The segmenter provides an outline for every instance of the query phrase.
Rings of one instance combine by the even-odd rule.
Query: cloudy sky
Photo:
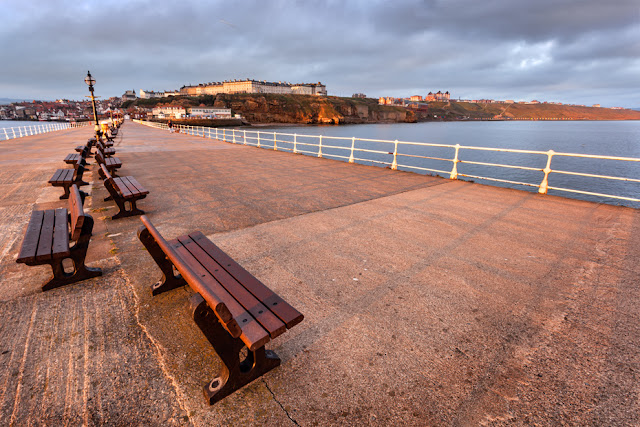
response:
[[[407,96],[448,90],[454,98],[481,98],[552,101],[592,105],[640,107],[640,0],[340,0],[336,1],[308,0],[173,0],[0,0],[0,98],[81,99],[88,93],[83,79],[89,69],[97,80],[96,94],[103,97],[118,96],[128,89],[171,90],[187,84],[234,79],[324,83],[330,95],[347,96],[359,91],[371,96]]]

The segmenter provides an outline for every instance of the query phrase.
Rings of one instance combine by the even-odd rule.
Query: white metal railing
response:
[[[634,202],[640,202],[640,198],[553,186],[548,185],[550,174],[635,183],[640,183],[640,179],[634,178],[551,169],[552,158],[592,159],[623,162],[634,162],[640,164],[640,158],[593,155],[558,152],[553,150],[543,151],[481,147],[471,146],[371,139],[283,133],[238,129],[215,128],[174,124],[173,128],[176,132],[234,143],[281,151],[345,160],[351,163],[357,162],[387,166],[394,170],[401,168],[406,170],[433,173],[453,179],[465,178],[486,180],[500,183],[530,187],[537,187],[539,193],[547,194],[547,190]],[[486,152],[541,156],[545,167],[537,167],[487,162],[464,158],[462,152]],[[458,170],[460,163],[491,168],[507,169],[542,173],[541,180],[534,182],[526,182],[502,177],[477,175],[470,173],[463,173]],[[453,149],[452,158],[425,155],[428,149]],[[424,166],[425,160],[450,163],[450,168],[444,169]],[[168,129],[167,125],[163,123],[133,120],[141,124],[162,129]],[[403,159],[418,159],[423,161],[423,165],[403,163]],[[371,144],[386,144],[389,150],[373,149]]]
[[[93,123],[91,122],[80,122],[76,123],[58,122],[46,122],[48,123],[34,125],[13,127],[0,128],[0,141],[45,133],[55,131],[86,126]]]

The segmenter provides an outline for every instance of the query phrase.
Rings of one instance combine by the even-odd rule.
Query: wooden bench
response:
[[[116,215],[112,216],[112,219],[144,214],[144,212],[136,207],[136,201],[145,198],[149,191],[142,187],[133,176],[117,177],[113,178],[103,163],[101,163],[99,173],[104,181],[104,185],[110,194],[110,196],[104,199],[106,201],[111,200],[115,201],[120,210]]]
[[[33,211],[27,229],[18,257],[16,261],[31,266],[49,264],[53,272],[53,278],[42,287],[44,291],[101,275],[102,271],[98,268],[86,267],[84,263],[93,227],[93,218],[88,214],[84,213],[81,196],[77,186],[73,184],[69,200],[69,209],[64,208]],[[71,259],[73,267],[73,272],[65,272],[63,265],[64,259]],[[70,247],[70,240],[76,243]]]
[[[86,157],[91,157],[91,149],[94,144],[95,144],[95,138],[91,138],[93,139],[89,139],[85,145],[80,145],[76,147],[75,146],[75,151],[79,153],[81,153],[86,150]]]
[[[223,365],[218,375],[204,387],[204,393],[209,404],[215,403],[279,365],[281,361],[274,352],[265,349],[265,344],[299,323],[303,320],[303,315],[258,280],[201,233],[196,231],[167,242],[146,216],[141,216],[144,226],[137,231],[139,238],[162,272],[162,280],[152,286],[152,294],[156,295],[188,284],[196,293],[191,299],[194,320],[222,359]],[[241,360],[245,345],[248,351],[245,359]],[[174,275],[174,267],[180,274]]]
[[[116,157],[104,157],[100,151],[98,150],[95,155],[96,162],[100,165],[104,165],[111,175],[112,174],[115,178],[116,174],[116,170],[122,167],[122,163],[120,159]]]
[[[97,148],[101,153],[103,157],[108,157],[113,155],[117,152],[116,151],[113,147],[107,147],[103,142],[99,141],[97,144]]]
[[[55,187],[63,187],[65,193],[59,199],[65,199],[69,198],[70,190],[71,186],[74,184],[79,187],[84,185],[88,185],[88,183],[82,180],[83,174],[85,170],[85,166],[80,163],[76,163],[72,169],[57,169],[53,176],[48,182]],[[83,201],[86,193],[80,191]]]
[[[87,165],[86,158],[90,150],[88,146],[83,146],[83,149],[78,153],[71,153],[67,155],[64,159],[65,163],[74,165],[79,162],[84,166],[86,166]]]

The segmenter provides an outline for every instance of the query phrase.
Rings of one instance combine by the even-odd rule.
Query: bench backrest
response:
[[[104,180],[107,181],[111,180],[113,179],[107,168],[105,166],[103,162],[101,165],[100,163],[101,173],[102,175]]]
[[[81,234],[84,222],[87,215],[84,213],[82,199],[78,188],[74,183],[71,187],[69,199],[70,230],[70,236],[72,240],[77,241]]]
[[[74,164],[74,167],[73,182],[81,181],[85,168],[81,161],[79,161]]]
[[[104,164],[104,158],[101,151],[100,150],[96,150],[95,157],[96,161],[100,164]]]
[[[198,285],[200,278],[184,261],[180,256],[163,237],[150,221],[146,215],[142,215],[141,220],[152,238],[153,238],[165,255],[187,281],[190,282],[195,291],[207,296],[208,294],[207,302],[209,306],[217,315],[234,337],[240,336],[240,327],[235,323],[229,310],[221,300],[210,292],[206,292]],[[228,329],[232,328],[234,332]]]

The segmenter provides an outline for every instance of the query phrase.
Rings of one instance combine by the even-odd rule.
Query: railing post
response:
[[[393,157],[393,161],[391,167],[392,170],[397,170],[397,156],[398,140],[395,140],[394,147]]]
[[[455,155],[453,161],[453,167],[450,175],[450,179],[457,179],[458,174],[457,167],[457,163],[459,163],[459,151],[460,145],[456,143],[455,150]]]
[[[223,141],[226,142],[226,129],[223,129]]]
[[[260,138],[260,131],[257,131],[257,147],[259,148],[261,147]]]
[[[244,145],[247,145],[246,134],[246,130],[243,130],[243,137]]]
[[[12,128],[13,136],[14,140],[16,137],[15,128]]]
[[[318,156],[316,157],[322,158],[322,135],[320,135],[319,138],[319,145]]]
[[[215,131],[215,138],[216,140],[220,139],[218,137],[218,129],[216,126]]]
[[[9,138],[8,135],[7,130],[6,128],[2,129],[4,130],[6,140],[10,139]]]
[[[232,141],[235,145],[236,143],[235,128],[233,129],[232,130]]]
[[[539,193],[542,194],[547,194],[548,188],[548,177],[550,172],[552,171],[550,167],[551,162],[552,158],[555,153],[552,149],[547,152],[548,157],[546,167],[543,169],[544,175],[543,179],[539,187]]]
[[[297,134],[294,134],[294,146],[293,153],[297,154]]]
[[[355,141],[355,137],[352,137],[352,142],[350,156],[348,162],[350,163],[354,163],[354,155]]]
[[[22,132],[22,130],[19,126],[18,130],[19,128],[20,137],[23,137]]]
[[[273,139],[274,145],[274,151],[277,151],[277,145],[276,132],[274,132],[274,141]]]

